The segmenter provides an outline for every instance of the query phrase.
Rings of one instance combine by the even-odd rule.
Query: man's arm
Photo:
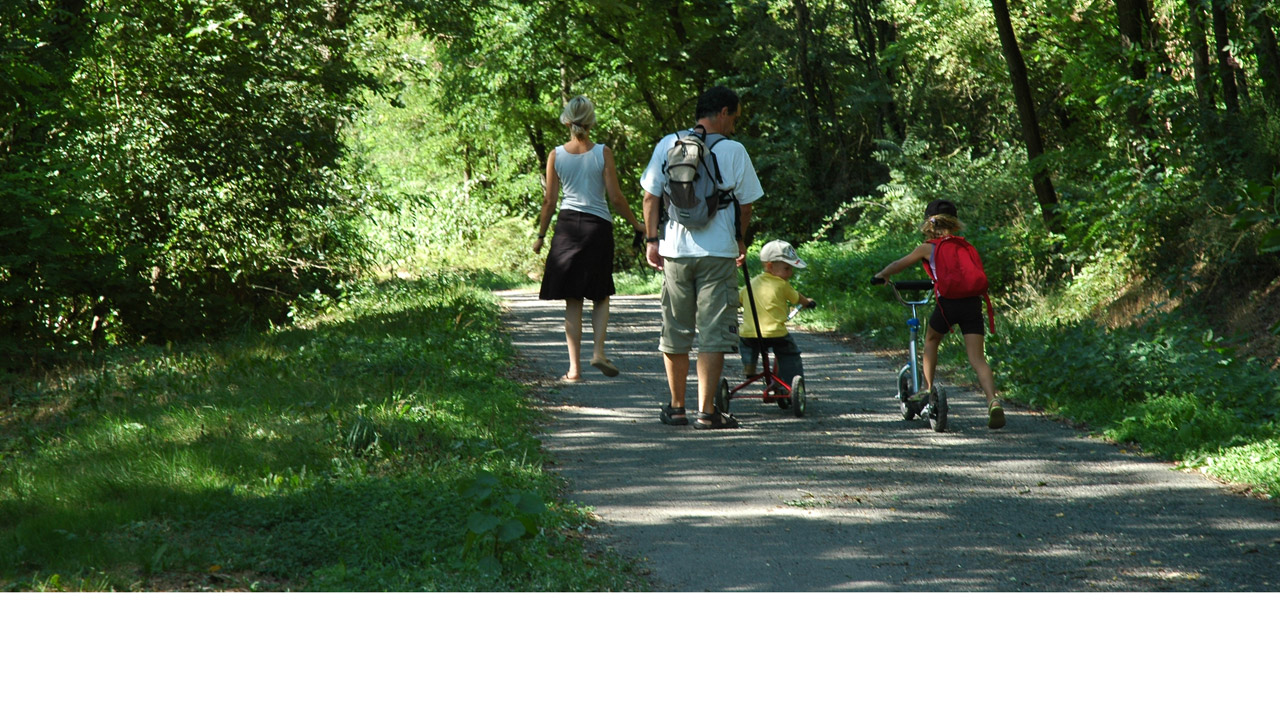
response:
[[[658,250],[659,242],[649,242],[650,238],[660,237],[659,230],[659,220],[662,199],[646,190],[644,195],[642,207],[646,239],[646,261],[652,268],[662,270],[664,262]]]
[[[738,236],[737,238],[739,255],[737,259],[737,264],[740,268],[745,262],[745,258],[747,251],[746,236],[747,238],[747,230],[753,211],[753,203],[738,204]]]

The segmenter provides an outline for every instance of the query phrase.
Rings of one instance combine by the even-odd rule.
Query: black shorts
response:
[[[986,322],[983,310],[983,300],[980,296],[959,299],[937,298],[937,302],[928,322],[929,327],[941,334],[946,334],[953,326],[958,325],[964,335],[972,334],[984,335]]]

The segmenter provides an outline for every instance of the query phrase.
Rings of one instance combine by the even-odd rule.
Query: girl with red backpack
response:
[[[994,377],[985,357],[984,338],[983,298],[987,305],[987,318],[994,333],[994,316],[987,290],[987,281],[978,252],[960,234],[965,226],[958,220],[956,207],[951,201],[938,199],[929,203],[925,211],[925,222],[920,226],[926,240],[909,254],[891,263],[874,276],[878,279],[885,279],[920,262],[934,284],[936,303],[928,322],[923,351],[923,373],[926,385],[922,397],[932,389],[940,342],[954,324],[960,327],[969,361],[987,398],[989,428],[996,429],[1005,426],[1004,410],[996,396]]]

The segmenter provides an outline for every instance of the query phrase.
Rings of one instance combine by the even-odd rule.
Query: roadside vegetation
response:
[[[1221,329],[1190,313],[1159,313],[1132,325],[1109,328],[1075,306],[1068,312],[1057,305],[1061,297],[1033,297],[1017,289],[995,286],[996,333],[987,338],[987,351],[1001,395],[1029,407],[1042,409],[1116,442],[1130,444],[1148,454],[1232,482],[1248,484],[1270,497],[1280,497],[1280,379],[1266,362],[1242,350],[1246,337],[1223,338]],[[868,286],[872,275],[915,245],[919,238],[905,235],[871,248],[857,242],[840,245],[808,244],[804,250],[810,269],[798,274],[797,285],[804,293],[824,299],[820,308],[805,315],[808,324],[856,334],[879,348],[899,350],[905,362],[905,312],[887,288]],[[944,342],[940,352],[941,376],[949,382],[977,387],[960,342],[954,338]],[[969,236],[983,250],[984,238]]]
[[[345,300],[301,312],[295,325],[220,342],[121,352],[91,367],[65,367],[21,388],[0,427],[0,588],[15,590],[544,590],[549,591],[638,589],[644,581],[616,556],[586,548],[581,535],[592,520],[588,511],[559,501],[560,480],[548,471],[534,431],[539,419],[522,384],[508,375],[513,359],[493,296],[457,273],[426,273],[417,278],[380,280],[351,288]]]

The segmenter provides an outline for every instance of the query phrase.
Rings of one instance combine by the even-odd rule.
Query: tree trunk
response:
[[[1129,103],[1126,114],[1134,138],[1147,139],[1150,119],[1145,87],[1148,76],[1147,62],[1149,29],[1145,27],[1144,0],[1115,0],[1122,47],[1130,53],[1129,66],[1129,76],[1141,92],[1141,97]]]
[[[793,5],[796,23],[796,62],[804,99],[803,112],[809,137],[808,159],[812,168],[821,167],[824,156],[822,130],[818,109],[819,100],[817,89],[816,66],[821,66],[821,62],[811,63],[809,56],[813,50],[810,43],[813,35],[810,13],[807,4],[804,0],[794,0]]]
[[[1263,5],[1254,2],[1249,14],[1249,19],[1255,30],[1255,51],[1258,63],[1258,71],[1263,83],[1264,95],[1269,106],[1269,111],[1273,112],[1280,107],[1280,52],[1277,48],[1277,43],[1272,20]]]
[[[1208,115],[1214,106],[1214,86],[1208,50],[1203,0],[1187,0],[1189,22],[1188,31],[1188,39],[1192,55],[1196,94],[1202,114]]]
[[[1024,60],[1018,45],[1013,29],[1006,0],[991,0],[1003,52],[1009,70],[1016,103],[1021,123],[1029,161],[1033,175],[1033,184],[1045,223],[1051,231],[1057,232],[1059,228],[1057,209],[1058,201],[1054,187],[1048,173],[1039,162],[1044,153],[1042,139]]]
[[[537,123],[526,122],[525,130],[532,149],[537,159],[537,166],[539,174],[545,184],[545,170],[549,153],[543,128]],[[524,89],[526,98],[535,104],[538,97],[538,88],[531,83],[527,83]]]
[[[1144,81],[1147,77],[1147,71],[1145,59],[1145,52],[1148,48],[1143,20],[1142,4],[1141,0],[1115,0],[1119,28],[1123,45],[1127,48],[1138,48],[1137,57],[1130,59],[1129,68],[1130,77],[1136,81]]]
[[[1240,111],[1239,94],[1234,68],[1238,64],[1229,52],[1230,34],[1226,9],[1232,0],[1212,0],[1211,8],[1215,47],[1220,81],[1228,114],[1232,116],[1238,116]]]
[[[881,67],[880,59],[885,49],[896,39],[894,25],[876,17],[872,3],[867,0],[859,0],[850,3],[852,26],[863,61],[867,75],[875,80],[875,92],[881,97],[878,107],[879,133],[890,134],[894,140],[901,140],[908,133],[897,108],[892,89],[896,81],[894,67]]]

